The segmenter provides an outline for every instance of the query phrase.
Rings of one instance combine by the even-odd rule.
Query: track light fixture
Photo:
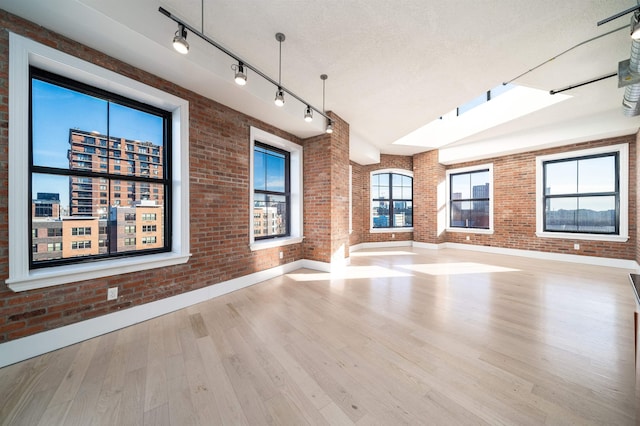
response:
[[[323,109],[315,108],[311,104],[283,86],[281,82],[282,56],[282,43],[285,39],[285,35],[281,33],[276,33],[275,37],[279,44],[279,58],[278,81],[272,78],[231,51],[206,35],[204,33],[162,7],[159,7],[159,12],[177,23],[179,27],[175,34],[173,42],[175,49],[184,54],[188,52],[189,46],[186,40],[187,34],[187,30],[194,35],[205,41],[233,59],[237,64],[232,64],[231,67],[234,71],[234,79],[237,84],[242,85],[246,85],[249,68],[255,74],[272,84],[277,88],[274,103],[278,106],[283,106],[285,101],[285,93],[292,97],[305,106],[304,121],[311,121],[313,118],[314,111],[323,116],[327,121],[326,133],[331,133],[333,128],[331,119],[324,111],[324,84],[323,87]],[[204,28],[204,21],[201,26]]]
[[[278,82],[278,86],[275,99],[274,101],[276,106],[281,107],[284,105],[284,93],[281,87],[281,79],[282,47],[282,43],[285,39],[285,35],[282,33],[276,33],[275,37],[279,44],[279,67]]]
[[[230,67],[235,71],[235,75],[234,79],[237,85],[243,86],[246,85],[247,81],[247,75],[245,71],[243,62],[239,60],[238,65],[234,64]]]
[[[173,46],[175,50],[182,54],[187,54],[189,50],[189,45],[186,39],[187,35],[186,29],[183,24],[179,24],[179,27],[174,36],[173,41]]]
[[[330,119],[328,119],[326,128],[325,132],[328,134],[334,133],[333,132],[333,127],[332,120]]]
[[[307,105],[304,116],[304,120],[307,122],[309,122],[313,121],[313,112],[310,106],[308,105]]]
[[[326,118],[325,103],[325,89],[326,81],[328,77],[326,74],[321,74],[320,77],[323,83],[323,99],[322,110]],[[327,118],[327,125],[325,131],[328,135],[329,134],[333,133],[333,129],[332,120],[329,118]]]
[[[278,87],[276,94],[276,96],[274,102],[276,106],[281,107],[283,106],[285,102],[284,99],[284,91],[280,88],[282,87]]]

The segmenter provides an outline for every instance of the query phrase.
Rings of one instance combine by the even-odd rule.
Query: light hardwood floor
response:
[[[346,424],[525,425],[636,425],[633,319],[634,301],[626,270],[485,254],[467,251],[396,248],[352,252],[351,266],[340,276],[303,269],[174,313],[1,369],[0,370],[0,423],[15,425],[135,425]]]

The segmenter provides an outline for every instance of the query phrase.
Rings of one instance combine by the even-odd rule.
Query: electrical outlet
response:
[[[281,250],[279,253],[279,258],[282,259],[283,259],[283,253]]]
[[[466,241],[469,241],[470,240],[470,236],[466,236]]]
[[[395,239],[395,235],[393,232],[391,235],[392,240],[393,239]]]
[[[113,288],[108,288],[107,295],[107,299],[108,301],[115,300],[118,298],[118,287],[111,287]]]
[[[576,244],[578,243],[574,244],[574,250],[579,250],[580,248],[580,244]]]

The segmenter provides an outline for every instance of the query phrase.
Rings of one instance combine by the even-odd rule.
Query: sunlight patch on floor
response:
[[[413,274],[396,271],[391,269],[378,266],[350,266],[338,272],[331,272],[333,273],[323,272],[295,273],[286,274],[286,276],[300,282],[327,280],[338,279],[367,279],[380,278],[403,277],[409,277]]]
[[[457,263],[420,264],[406,265],[395,265],[395,268],[403,269],[407,269],[412,271],[435,276],[442,275],[478,274],[483,273],[510,272],[520,271],[517,269],[507,268],[493,265],[470,262],[461,262]]]

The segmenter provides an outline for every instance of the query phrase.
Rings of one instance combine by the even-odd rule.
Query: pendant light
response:
[[[325,101],[325,84],[328,77],[326,74],[322,74],[320,77],[323,83],[323,103],[322,107],[323,113],[326,118]],[[333,129],[332,120],[329,118],[327,118],[327,123],[325,131],[328,135],[329,134],[333,133]]]
[[[285,35],[282,33],[276,33],[275,37],[279,44],[279,65],[278,86],[274,102],[276,106],[281,107],[283,106],[285,101],[284,98],[284,92],[281,87],[281,69],[282,47],[282,43],[285,39]]]

